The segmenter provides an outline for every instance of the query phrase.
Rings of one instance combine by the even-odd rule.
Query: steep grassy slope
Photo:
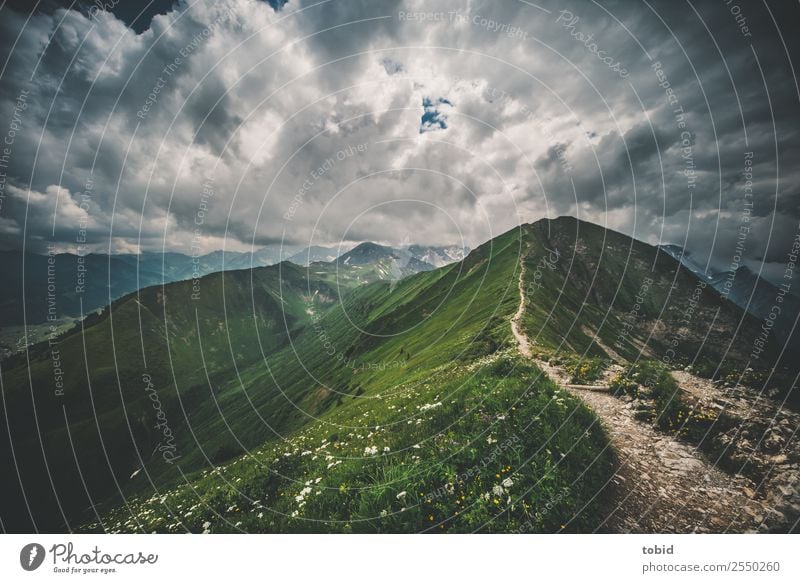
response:
[[[149,288],[120,300],[50,346],[43,344],[3,364],[4,411],[15,449],[2,452],[13,477],[16,462],[38,528],[60,530],[64,524],[93,522],[91,529],[182,531],[543,531],[592,529],[603,501],[593,496],[612,471],[607,441],[586,409],[543,377],[536,367],[517,358],[509,323],[519,304],[518,278],[524,265],[525,328],[538,355],[593,364],[586,370],[576,367],[576,378],[600,374],[608,361],[665,360],[672,364],[745,363],[759,325],[658,249],[591,224],[563,218],[517,228],[475,249],[464,261],[395,281],[369,281],[359,266],[313,263],[307,269],[288,263],[255,270],[214,274],[199,280]],[[24,501],[14,480],[3,483],[5,528],[32,529]],[[763,358],[772,358],[775,346],[769,341]]]
[[[15,449],[1,444],[4,468],[2,520],[6,529],[33,530],[16,476],[18,469],[37,528],[56,531],[79,523],[116,531],[434,531],[587,530],[596,525],[601,500],[593,496],[611,473],[611,454],[592,414],[516,355],[509,322],[518,307],[520,265],[524,266],[525,328],[538,355],[593,364],[586,370],[576,366],[576,382],[600,374],[608,361],[662,360],[674,366],[745,366],[761,326],[656,248],[590,224],[563,217],[517,228],[475,249],[463,261],[392,282],[355,266],[315,263],[306,268],[286,263],[254,270],[213,274],[200,280],[153,287],[125,297],[52,345],[40,344],[2,364],[4,437],[10,432]],[[774,342],[767,340],[762,358],[766,364],[775,356]]]
[[[736,366],[771,367],[777,354],[774,339],[768,338],[758,359],[751,359],[755,341],[761,332],[760,322],[720,296],[716,290],[700,280],[668,254],[650,245],[596,225],[567,217],[552,220],[543,220],[529,227],[526,240],[525,283],[526,306],[525,327],[541,348],[594,357],[620,357],[628,362],[650,357],[675,367],[693,363],[698,366]]]
[[[122,531],[202,531],[335,532],[433,531],[584,530],[597,523],[599,500],[592,500],[597,487],[610,476],[610,451],[591,414],[541,376],[538,369],[516,358],[508,322],[519,303],[517,280],[522,230],[512,231],[475,250],[463,262],[408,278],[396,285],[380,282],[358,288],[291,340],[293,345],[241,374],[256,407],[279,435],[235,461],[195,473],[188,485],[135,498],[91,527]],[[221,389],[219,401],[230,398],[230,418],[246,416],[233,385]],[[256,393],[268,398],[256,401]]]
[[[721,465],[739,473],[747,470],[759,483],[769,473],[749,461],[751,456],[730,446],[743,428],[752,424],[755,408],[745,415],[735,412],[733,396],[709,408],[708,401],[677,380],[690,371],[713,381],[732,396],[739,390],[753,398],[774,397],[773,406],[800,404],[796,388],[798,365],[793,356],[779,360],[780,344],[772,334],[764,336],[762,321],[722,297],[706,279],[700,280],[667,252],[592,224],[566,217],[538,223],[527,229],[524,285],[526,305],[524,325],[536,355],[570,372],[570,383],[589,385],[607,383],[616,395],[636,400],[636,417],[676,437],[687,440],[709,454]],[[744,434],[758,434],[753,426]]]
[[[663,250],[569,217],[537,223],[528,229],[523,287],[526,303],[524,326],[529,337],[535,340],[532,352],[568,384],[607,386],[611,394],[579,391],[605,419],[615,444],[633,450],[631,466],[653,478],[662,472],[647,469],[654,444],[678,440],[687,442],[693,451],[702,451],[715,468],[731,472],[730,485],[745,476],[760,500],[768,500],[769,511],[752,513],[752,517],[771,516],[759,529],[787,532],[798,515],[791,488],[784,486],[796,477],[796,457],[792,452],[791,428],[793,415],[800,401],[796,384],[800,367],[792,351],[782,353],[781,337],[764,325],[765,317],[754,317],[723,297],[705,277],[701,279]],[[631,432],[624,426],[632,422],[628,415],[649,426]],[[729,528],[747,529],[742,510]],[[709,492],[724,493],[729,487],[709,487]],[[710,515],[724,516],[724,512],[711,510]],[[665,437],[664,441],[651,438],[659,434]],[[677,475],[672,487],[681,482]]]
[[[203,472],[187,484],[149,496],[132,499],[129,506],[109,513],[87,528],[121,532],[511,532],[587,531],[599,525],[600,501],[593,496],[612,474],[610,451],[606,447],[606,439],[592,415],[543,376],[536,368],[502,351],[471,365],[456,362],[428,371],[423,379],[394,386],[392,391],[380,392],[372,388],[284,440],[272,442],[232,462]]]
[[[256,270],[220,273],[204,277],[198,287],[187,281],[148,288],[122,298],[99,315],[88,317],[80,327],[2,363],[4,424],[0,452],[12,478],[18,469],[27,496],[35,501],[33,522],[40,528],[52,528],[127,484],[128,475],[157,458],[152,477],[156,483],[177,478],[176,466],[163,463],[164,447],[178,457],[195,444],[190,428],[193,416],[216,410],[213,388],[221,381],[230,382],[238,378],[235,372],[283,348],[309,321],[308,309],[324,310],[333,304],[337,289],[318,279],[308,279],[305,269],[286,263]],[[4,480],[4,500],[9,503],[3,518],[6,526],[31,523],[16,479]],[[7,437],[9,433],[15,450],[10,452]]]

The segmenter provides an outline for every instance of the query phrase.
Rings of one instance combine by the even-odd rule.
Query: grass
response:
[[[268,353],[262,361],[238,368],[236,375],[217,373],[220,381],[179,390],[179,409],[169,409],[188,483],[182,487],[159,458],[148,462],[146,471],[125,482],[130,507],[113,498],[102,506],[102,528],[97,521],[89,529],[178,532],[185,530],[295,532],[537,531],[588,530],[598,523],[595,489],[608,478],[611,464],[607,441],[589,412],[546,380],[537,369],[513,356],[510,319],[519,301],[516,283],[520,232],[511,232],[474,251],[465,262],[391,283],[379,282],[358,286],[330,306],[314,306],[312,315],[291,335],[288,345]],[[294,308],[300,323],[308,305]],[[147,479],[157,477],[157,495]]]
[[[103,525],[112,531],[201,532],[503,532],[522,529],[527,532],[586,531],[598,523],[598,502],[592,499],[597,487],[611,476],[612,462],[605,437],[590,412],[548,380],[536,368],[504,351],[477,361],[444,365],[420,382],[404,383],[388,394],[369,394],[335,411],[284,441],[270,444],[226,466],[203,472],[195,481],[160,495],[133,501],[130,509],[111,512]]]
[[[315,264],[307,270],[290,264],[208,276],[201,280],[201,301],[190,301],[191,281],[150,288],[116,301],[111,310],[85,319],[82,335],[69,331],[58,342],[66,380],[63,398],[53,398],[53,362],[47,344],[30,348],[30,367],[24,357],[11,357],[3,366],[6,407],[26,492],[35,497],[39,530],[63,530],[58,505],[65,509],[66,520],[122,531],[266,531],[270,532],[519,531],[590,530],[597,520],[594,494],[611,472],[607,441],[586,409],[545,380],[537,369],[514,357],[509,321],[517,309],[520,258],[525,264],[525,312],[522,323],[537,354],[558,352],[573,360],[575,381],[593,383],[610,357],[593,339],[595,333],[624,358],[637,354],[677,267],[654,264],[653,248],[590,225],[576,242],[573,222],[559,219],[509,231],[476,249],[462,262],[393,282],[365,282],[360,272]],[[646,387],[654,421],[668,429],[703,427],[667,372],[645,366],[619,382]],[[157,453],[164,440],[142,381],[149,374],[181,462],[171,466]],[[5,525],[24,523],[24,503],[7,480]],[[641,303],[635,326],[624,327],[645,276],[657,280]],[[696,335],[717,303],[701,298],[690,331]],[[691,288],[690,276],[680,273],[677,296]],[[665,315],[666,330],[677,322],[674,309]],[[35,414],[42,442],[29,430]],[[102,526],[85,509],[97,506]],[[723,306],[717,322],[732,317]],[[130,512],[121,495],[132,501]]]

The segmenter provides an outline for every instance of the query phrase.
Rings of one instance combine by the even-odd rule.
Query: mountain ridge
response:
[[[391,395],[404,395],[402,406],[418,412],[437,411],[427,420],[442,432],[466,411],[481,410],[486,386],[506,386],[509,399],[530,398],[531,407],[543,407],[555,390],[534,367],[513,357],[510,321],[519,306],[519,267],[524,264],[522,323],[535,354],[562,361],[584,375],[582,366],[619,358],[628,363],[661,357],[680,334],[672,365],[722,363],[743,367],[756,321],[707,286],[694,299],[699,280],[679,262],[650,245],[596,225],[567,217],[520,225],[472,250],[462,261],[393,280],[379,277],[367,282],[359,265],[314,263],[308,269],[286,261],[270,267],[213,273],[200,279],[150,287],[128,294],[52,344],[44,342],[3,363],[5,435],[22,435],[30,419],[37,415],[44,442],[15,440],[17,451],[30,453],[19,466],[20,479],[41,502],[40,525],[60,515],[57,502],[68,503],[67,523],[93,521],[82,509],[96,507],[98,519],[106,520],[122,502],[120,491],[149,509],[146,492],[175,485],[183,478],[157,454],[165,439],[148,421],[154,394],[169,424],[182,474],[192,477],[194,487],[211,487],[214,467],[244,464],[254,450],[259,463],[278,473],[249,468],[244,474],[251,489],[275,497],[279,488],[290,491],[305,472],[320,472],[315,459],[301,457],[305,435],[340,445],[347,460],[371,458],[373,443],[357,437],[342,438],[342,427],[360,426],[365,417],[391,450],[409,451],[424,438],[388,407]],[[602,431],[580,442],[592,415],[571,399],[574,416],[554,409],[550,429],[513,427],[527,438],[514,446],[546,465],[542,445],[564,428],[563,443],[579,441],[575,464],[555,473],[558,484],[575,482],[569,467],[584,468],[604,450]],[[372,511],[377,502],[358,489],[330,505],[313,506],[317,521]],[[449,478],[440,475],[437,449],[427,452],[432,480],[420,485],[409,474],[407,492],[439,488]],[[564,500],[564,513],[588,508],[582,528],[593,520],[588,485]],[[371,484],[370,463],[342,462],[351,483]],[[274,503],[287,515],[265,530],[292,531],[305,528],[277,498]],[[464,438],[473,444],[487,424],[477,412],[476,423],[463,426]],[[63,395],[54,394],[53,349],[59,350]],[[160,515],[136,514],[153,530],[170,530]],[[91,497],[84,493],[69,444],[75,444]],[[24,503],[11,505],[24,515],[4,514],[5,524],[25,524]],[[52,468],[62,501],[48,492],[47,467]],[[9,482],[3,499],[20,501],[21,493]],[[606,480],[606,461],[597,466],[596,480]],[[445,385],[455,397],[446,407],[441,398]],[[697,303],[684,324],[686,302]],[[420,500],[421,507],[437,513],[437,505]],[[465,469],[475,462],[463,457],[458,466]],[[284,484],[276,475],[297,475]],[[518,528],[517,515],[504,528]],[[376,245],[365,250],[392,254]],[[132,530],[123,519],[115,529]],[[397,427],[390,434],[374,427]],[[0,453],[10,460],[9,444]],[[413,520],[401,528],[420,528]],[[100,444],[111,454],[107,463]],[[551,528],[546,520],[535,528]]]

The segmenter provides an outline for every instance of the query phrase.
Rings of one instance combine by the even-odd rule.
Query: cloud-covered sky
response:
[[[15,1],[0,8],[0,140],[0,247],[42,251],[52,242],[59,250],[72,251],[84,240],[96,251],[247,249],[281,241],[302,245],[371,240],[383,243],[478,244],[520,223],[569,213],[653,242],[684,244],[697,258],[723,270],[738,257],[774,279],[780,277],[800,219],[800,92],[796,75],[800,13],[797,2],[667,2],[340,0],[315,1],[193,0],[146,2],[49,2],[34,7]]]

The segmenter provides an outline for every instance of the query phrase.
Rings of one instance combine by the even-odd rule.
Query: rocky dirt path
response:
[[[549,377],[579,398],[596,413],[607,432],[618,459],[618,468],[609,484],[599,485],[599,496],[609,501],[605,521],[598,527],[597,531],[652,533],[726,532],[757,532],[772,510],[765,500],[753,499],[755,485],[746,478],[729,474],[716,467],[691,445],[678,441],[635,419],[633,406],[607,392],[581,389],[569,383],[569,376],[562,369],[536,359],[537,364]],[[520,278],[520,307],[510,323],[522,355],[532,358],[531,344],[519,323],[525,308],[521,273]]]

